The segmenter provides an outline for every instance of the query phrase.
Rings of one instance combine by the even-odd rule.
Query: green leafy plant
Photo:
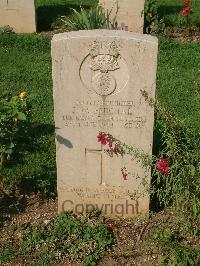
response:
[[[155,132],[161,136],[158,153],[151,157],[146,154],[141,150],[137,149],[133,146],[127,145],[114,137],[108,133],[102,132],[98,135],[98,141],[109,148],[104,150],[111,156],[119,155],[124,156],[128,155],[145,169],[152,169],[153,180],[150,188],[145,178],[146,177],[136,177],[140,178],[142,187],[145,189],[144,193],[147,192],[156,197],[161,206],[167,207],[172,205],[178,209],[184,210],[191,219],[191,227],[197,232],[195,228],[200,218],[200,163],[200,139],[199,132],[195,132],[193,128],[185,128],[181,122],[175,116],[173,112],[159,103],[152,100],[144,90],[140,92],[150,106],[156,110],[156,115]],[[122,177],[127,181],[127,170],[123,168],[122,171]]]
[[[67,212],[61,214],[46,225],[31,227],[27,230],[23,237],[23,246],[21,250],[22,253],[27,253],[35,257],[39,260],[43,259],[47,260],[46,254],[51,254],[50,259],[56,261],[65,258],[69,259],[71,261],[77,261],[82,262],[86,265],[96,265],[96,262],[103,256],[106,249],[115,242],[112,233],[107,228],[105,224],[105,219],[101,215],[94,212],[87,213],[86,216],[80,216]]]
[[[21,92],[18,96],[13,96],[6,93],[1,95],[0,102],[0,166],[2,166],[5,161],[9,159],[12,154],[18,149],[21,143],[21,139],[22,139],[25,132],[25,122],[28,118],[29,114],[30,114],[25,92]]]
[[[163,228],[165,229],[157,228],[154,233],[153,240],[157,244],[159,251],[160,257],[159,255],[160,265],[167,266],[198,266],[200,263],[200,253],[198,249],[184,243],[181,243],[181,239],[179,237],[174,231],[169,228]]]
[[[20,254],[18,248],[16,248],[11,245],[8,245],[4,246],[4,247],[0,254],[0,265],[4,265],[8,262],[12,260],[14,257],[19,255]]]
[[[158,5],[157,0],[146,0],[144,10],[144,16],[145,22],[144,24],[145,32],[149,34],[154,33],[159,33],[163,31],[165,27],[165,25],[163,19],[160,19],[158,13]]]
[[[88,10],[85,9],[81,7],[80,11],[73,9],[73,13],[70,18],[66,17],[62,17],[62,21],[64,22],[66,28],[71,31],[96,29],[116,29],[117,27],[117,23],[116,25],[115,19],[112,21],[110,21],[110,13],[106,14],[104,13],[103,9],[99,6],[97,7],[92,7]]]
[[[199,132],[196,132],[195,129],[189,127],[185,128],[182,122],[177,119],[172,111],[158,104],[156,106],[157,111],[156,124],[156,130],[161,133],[162,147],[159,154],[167,158],[170,166],[169,174],[165,176],[159,173],[154,168],[155,182],[155,192],[160,202],[164,204],[164,206],[168,206],[172,204],[176,207],[185,211],[193,218],[198,220],[200,217],[200,182],[199,178],[200,174],[200,139]]]
[[[8,25],[1,27],[0,28],[0,35],[13,33],[13,29]]]

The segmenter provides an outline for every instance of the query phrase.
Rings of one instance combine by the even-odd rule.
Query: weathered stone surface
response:
[[[116,20],[118,24],[118,28],[121,29],[139,33],[143,33],[144,19],[144,4],[145,0],[99,0],[99,4],[105,9],[106,13],[110,13],[110,17],[112,22],[114,17]]]
[[[33,0],[0,0],[0,27],[7,25],[8,25],[13,28],[14,32],[19,33],[31,33],[36,31],[36,26],[35,5],[35,1]]]
[[[132,145],[151,155],[152,147],[154,116],[154,111],[145,100],[140,91],[145,90],[153,100],[155,96],[157,57],[157,41],[155,37],[122,31],[96,30],[94,31],[83,31],[59,34],[55,35],[52,41],[53,76],[54,96],[54,106],[56,133],[58,196],[59,211],[68,210],[80,211],[85,210],[88,204],[100,209],[110,217],[129,217],[147,214],[149,209],[149,197],[147,193],[136,200],[135,196],[143,193],[145,189],[141,184],[142,178],[149,183],[151,178],[150,172],[146,172],[141,166],[127,156],[118,156],[110,157],[103,152],[103,147],[97,141],[98,131],[107,132],[127,144]],[[123,180],[120,169],[125,166],[130,174],[127,181]]]

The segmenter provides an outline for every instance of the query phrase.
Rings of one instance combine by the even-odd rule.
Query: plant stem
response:
[[[1,152],[0,159],[0,171],[2,169],[5,157],[3,152],[2,154]]]

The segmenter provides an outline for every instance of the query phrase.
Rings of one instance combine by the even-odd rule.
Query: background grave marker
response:
[[[144,0],[100,0],[99,3],[108,14],[111,10],[110,18],[111,22],[115,17],[118,24],[118,28],[126,31],[130,31],[139,33],[143,33],[144,21]]]
[[[36,24],[35,5],[35,1],[33,0],[0,0],[0,27],[2,27],[8,25],[13,28],[13,31],[17,33],[29,33],[36,32]]]

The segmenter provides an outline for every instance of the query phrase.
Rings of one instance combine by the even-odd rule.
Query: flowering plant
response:
[[[182,16],[187,16],[192,12],[192,8],[190,6],[189,8],[190,2],[190,0],[185,0],[183,4],[184,7],[181,12]]]
[[[158,171],[164,176],[168,176],[169,172],[169,168],[168,161],[166,158],[160,157],[159,161],[157,162],[155,166]]]
[[[5,161],[10,158],[11,154],[16,150],[24,134],[25,128],[25,123],[30,113],[29,105],[27,100],[27,96],[25,91],[21,91],[18,96],[13,96],[9,94],[5,93],[1,95],[0,102],[0,166],[2,166]]]
[[[188,16],[190,12],[191,13],[192,12],[192,8],[188,7],[184,8],[181,12],[182,16]]]
[[[183,3],[184,8],[181,10],[181,15],[186,18],[186,22],[189,27],[189,33],[191,30],[190,31],[191,21],[191,15],[193,10],[190,6],[191,2],[190,0],[185,0]]]
[[[198,219],[200,218],[200,203],[199,198],[200,184],[199,180],[200,172],[200,141],[199,133],[193,129],[185,128],[183,124],[174,116],[173,112],[159,103],[152,100],[145,91],[141,91],[143,96],[150,106],[154,107],[156,112],[156,117],[155,130],[161,137],[161,141],[160,150],[151,157],[140,150],[121,142],[108,133],[100,132],[98,136],[98,141],[105,146],[105,151],[111,156],[129,156],[147,170],[151,169],[152,173],[152,183],[150,188],[144,178],[140,177],[143,186],[146,186],[146,190],[153,196],[156,197],[160,204],[165,206],[174,205],[175,207],[187,210],[192,217]],[[122,178],[126,181],[131,178],[131,174],[127,172],[125,167],[121,169]]]

